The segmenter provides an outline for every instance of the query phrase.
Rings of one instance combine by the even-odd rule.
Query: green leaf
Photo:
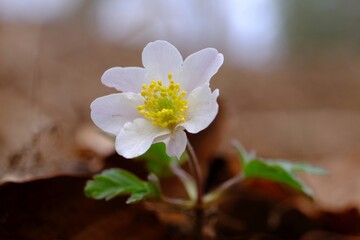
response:
[[[254,155],[256,154],[248,154],[242,146],[237,141],[234,144],[238,151],[240,156],[240,160],[242,165],[242,174],[247,178],[261,178],[270,180],[278,182],[289,186],[293,188],[306,194],[311,197],[312,195],[311,189],[307,186],[297,177],[296,172],[303,172],[315,174],[327,174],[328,172],[322,168],[314,167],[308,164],[300,163],[293,163],[282,160],[268,160],[259,158]]]
[[[127,200],[126,203],[129,204],[137,202],[143,200],[144,196],[144,194],[140,193],[136,193],[132,194]]]
[[[159,194],[156,187],[153,183],[149,182],[143,181],[131,173],[125,170],[121,169],[109,169],[111,170],[106,170],[99,174],[94,176],[93,180],[88,181],[85,187],[85,195],[92,198],[97,199],[104,199],[109,200],[117,196],[122,195],[130,195],[130,197],[127,201],[127,203],[132,203],[140,201],[144,199],[151,198],[157,198]]]
[[[325,174],[329,174],[329,172],[328,171],[324,169],[319,167],[315,167],[305,163],[291,163],[284,161],[276,161],[275,164],[281,164],[282,166],[290,171],[295,172],[304,172],[314,174],[324,175]]]
[[[312,195],[311,190],[301,182],[293,172],[287,170],[280,165],[275,164],[273,165],[261,160],[254,159],[250,161],[245,165],[243,169],[243,173],[246,178],[262,178],[271,180],[285,184],[310,196]]]
[[[149,172],[156,174],[159,177],[166,177],[171,175],[170,167],[170,164],[176,162],[177,164],[181,164],[186,161],[187,157],[186,158],[186,154],[183,154],[181,158],[179,160],[175,157],[169,157],[166,153],[166,147],[164,143],[155,143],[150,147],[148,151],[139,157],[137,158],[146,161],[146,166]]]

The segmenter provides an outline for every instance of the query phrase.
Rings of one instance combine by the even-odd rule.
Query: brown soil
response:
[[[62,176],[22,183],[9,183],[0,187],[0,239],[12,240],[71,239],[79,240],[96,239],[193,239],[193,238],[183,231],[182,225],[169,224],[172,219],[166,219],[163,214],[161,223],[157,214],[146,209],[143,204],[129,205],[124,204],[125,198],[121,197],[110,201],[98,201],[87,198],[83,195],[83,190],[87,177]],[[282,186],[266,181],[249,181],[244,184],[230,190],[227,196],[219,206],[218,214],[209,215],[204,231],[208,239],[299,239],[303,240],[356,239],[355,235],[360,234],[360,216],[358,210],[354,208],[348,208],[338,212],[323,211],[314,203]],[[226,163],[221,159],[215,159],[211,165],[209,179],[213,180],[206,183],[209,190],[216,185],[229,173]],[[108,160],[107,167],[121,166],[136,172],[140,175],[144,175],[142,164],[136,163],[119,164],[120,160],[116,157]]]

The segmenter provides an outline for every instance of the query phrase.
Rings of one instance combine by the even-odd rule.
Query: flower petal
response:
[[[106,70],[101,79],[102,83],[108,87],[112,87],[119,91],[124,92],[132,92],[137,93],[141,92],[143,83],[147,83],[145,78],[146,72],[145,68],[135,67],[128,67],[124,68],[120,67],[116,67]]]
[[[184,62],[182,71],[179,74],[179,79],[175,79],[180,85],[183,90],[188,92],[188,93],[195,89],[195,88],[200,87],[209,82],[211,78],[218,70],[223,63],[223,55],[213,48],[206,48],[195,53],[187,57]]]
[[[184,128],[179,128],[172,134],[167,138],[163,141],[166,145],[166,151],[167,155],[172,157],[175,156],[179,159],[185,150],[187,142],[187,138],[186,134],[183,129]]]
[[[94,100],[90,106],[91,110],[91,117],[94,123],[100,128],[104,131],[114,135],[117,135],[126,122],[132,121],[136,118],[141,116],[137,110],[137,106],[143,104],[144,99],[140,95],[132,93],[118,93],[101,97]]]
[[[148,72],[148,78],[152,80],[162,80],[164,81],[168,79],[168,74],[171,73],[176,75],[179,71],[183,62],[182,56],[176,48],[176,47],[165,41],[158,40],[154,42],[147,44],[142,53],[142,61],[144,66]]]
[[[193,90],[189,96],[188,100],[187,121],[178,125],[185,128],[188,132],[193,133],[197,133],[202,130],[209,126],[214,119],[218,112],[218,107],[217,98],[220,92],[216,89],[213,93],[208,85],[204,85]]]
[[[145,119],[141,118],[137,118],[132,122],[127,122],[121,130],[116,139],[115,147],[117,152],[121,155],[126,158],[134,158],[144,153],[149,149],[155,138],[164,135],[169,134],[170,130],[166,128],[162,128],[154,125],[149,121]]]

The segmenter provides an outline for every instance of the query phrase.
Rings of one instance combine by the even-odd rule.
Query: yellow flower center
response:
[[[157,81],[151,81],[150,85],[143,84],[141,94],[145,99],[144,104],[137,107],[138,111],[154,124],[154,125],[162,127],[174,128],[178,124],[186,120],[185,110],[186,112],[188,105],[187,107],[188,101],[184,98],[186,95],[186,91],[180,91],[180,85],[172,79],[172,74],[168,74],[169,83],[168,87],[164,86],[161,80]]]

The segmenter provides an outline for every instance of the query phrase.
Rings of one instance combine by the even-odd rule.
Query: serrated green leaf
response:
[[[315,167],[311,165],[304,163],[294,163],[283,160],[279,160],[267,159],[266,160],[262,159],[259,158],[260,161],[265,161],[267,165],[272,166],[276,166],[280,167],[289,172],[295,173],[298,172],[302,172],[316,174],[324,175],[330,173],[324,169],[319,167]]]
[[[126,203],[129,204],[137,202],[143,200],[144,196],[144,194],[142,193],[136,193],[132,194],[127,200]]]
[[[329,174],[329,172],[328,171],[324,169],[319,167],[315,167],[305,163],[290,163],[291,165],[290,168],[291,171],[296,172],[304,172],[314,174],[324,175],[325,174]],[[281,162],[282,166],[284,164],[290,164],[288,163],[290,162]]]
[[[122,195],[131,195],[127,202],[132,203],[142,200],[146,198],[154,198],[158,197],[158,193],[156,187],[153,183],[149,182],[143,181],[137,177],[133,174],[125,170],[121,169],[109,169],[111,170],[106,170],[99,174],[94,176],[93,180],[88,181],[85,187],[85,192],[86,196],[96,199],[102,199],[109,200],[117,196]]]
[[[169,157],[166,153],[166,147],[164,143],[156,143],[151,145],[147,152],[140,156],[138,159],[145,160],[146,162],[146,166],[149,172],[156,174],[159,177],[166,177],[171,175],[170,167],[170,164],[176,162],[177,164],[181,164],[186,161],[186,154],[182,154],[184,155],[179,159],[175,157]]]
[[[243,169],[243,173],[246,178],[262,178],[271,180],[285,184],[299,191],[303,192],[311,197],[312,194],[309,188],[301,182],[298,178],[293,172],[289,171],[281,166],[280,164],[268,163],[262,160],[256,159],[249,161]]]
[[[293,163],[282,160],[269,160],[258,158],[254,155],[248,154],[239,142],[234,142],[234,145],[237,149],[239,153],[240,161],[242,165],[242,174],[247,178],[261,178],[270,180],[278,182],[289,186],[308,195],[308,196],[312,196],[312,193],[309,187],[308,187],[297,177],[296,172],[303,172],[315,174],[327,174],[328,172],[322,168],[314,167],[308,164],[300,163]]]

